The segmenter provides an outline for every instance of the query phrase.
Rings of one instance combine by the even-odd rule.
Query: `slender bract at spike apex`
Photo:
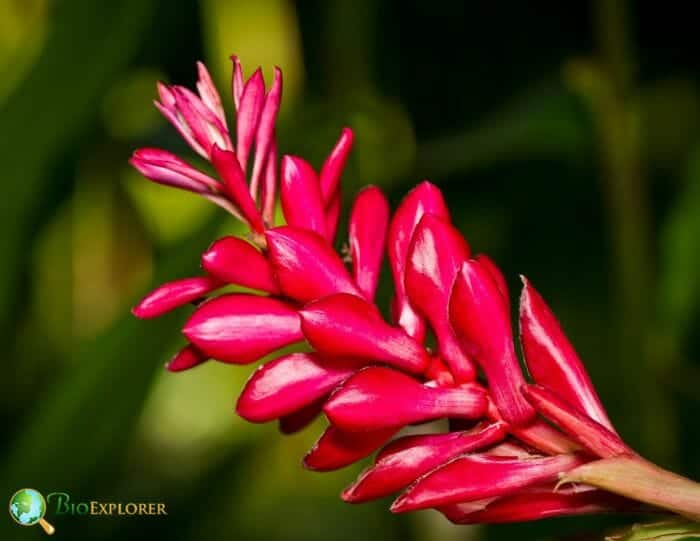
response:
[[[265,422],[291,414],[325,396],[362,366],[359,362],[336,359],[330,360],[313,353],[293,353],[263,364],[254,372],[246,384],[238,400],[236,409],[240,416],[252,422]]]
[[[520,388],[525,382],[514,349],[509,315],[506,311],[498,286],[489,273],[475,260],[470,260],[464,263],[455,281],[449,303],[449,315],[451,324],[465,352],[479,363],[485,372],[493,399],[504,420],[516,426],[524,425],[534,417],[534,411],[521,394]]]
[[[349,243],[353,269],[353,275],[358,286],[366,298],[370,300],[374,298],[380,275],[385,245],[389,216],[389,204],[380,189],[373,185],[363,189],[357,197],[350,216],[349,229]]]
[[[270,157],[270,149],[274,139],[275,126],[279,110],[282,93],[282,73],[280,69],[275,66],[273,83],[270,90],[266,95],[264,104],[261,114],[255,142],[255,159],[250,184],[250,192],[253,199],[258,200],[259,183],[267,161]]]
[[[540,295],[525,277],[521,277],[523,286],[520,302],[520,338],[527,367],[535,382],[553,390],[565,400],[613,432],[616,432],[604,409],[582,362],[561,328],[556,318]]]
[[[301,341],[303,337],[297,312],[293,307],[280,300],[252,295],[236,294],[228,294],[220,296],[201,305],[184,325],[183,333],[197,348],[214,359],[237,364],[248,364],[282,347]]]
[[[173,154],[164,150],[153,148],[142,148],[135,151],[129,163],[148,179],[158,183],[201,194],[212,193],[220,193],[224,187],[216,180],[197,170]]]
[[[265,85],[261,69],[258,68],[244,85],[237,110],[236,124],[237,136],[237,142],[236,153],[240,161],[240,165],[243,171],[247,171],[248,158],[257,132],[261,114],[265,99]]]
[[[244,84],[244,80],[241,63],[239,59],[235,54],[230,57],[233,64],[232,81],[232,94],[236,111],[240,110],[240,102]]]
[[[170,88],[175,100],[176,113],[178,118],[187,128],[204,152],[206,158],[210,158],[210,148],[215,145],[227,150],[232,150],[232,144],[227,130],[213,111],[204,105],[199,97],[188,89],[177,85]]]
[[[361,294],[340,257],[324,239],[314,232],[288,226],[267,230],[265,234],[271,262],[278,282],[284,295],[301,302],[307,302],[340,292],[361,296]]]
[[[397,323],[405,329],[407,333],[422,343],[426,329],[424,319],[419,316],[411,305],[405,288],[405,273],[409,247],[414,231],[420,220],[426,214],[432,214],[449,222],[450,218],[443,196],[439,189],[428,181],[424,181],[406,195],[391,220],[388,232],[388,255],[396,291],[394,312]]]
[[[567,403],[554,392],[539,385],[524,385],[522,389],[523,394],[538,412],[557,426],[595,455],[604,458],[633,453],[616,434]]]
[[[317,175],[309,163],[302,159],[294,156],[284,156],[281,163],[280,180],[280,199],[282,208],[286,221],[289,226],[312,231],[323,237],[326,237],[326,213],[322,199]]]
[[[321,170],[320,177],[320,183],[323,199],[326,205],[330,204],[339,188],[342,175],[344,169],[354,141],[354,132],[349,128],[343,128],[339,139],[335,146],[324,163]]]
[[[443,387],[435,388],[424,385],[413,378],[399,371],[384,367],[369,367],[358,372],[347,380],[330,398],[324,407],[324,411],[330,422],[342,429],[350,431],[360,431],[375,430],[391,427],[398,427],[445,417],[476,419],[483,414],[487,405],[485,389],[475,386],[469,388],[459,387]]]
[[[265,256],[249,242],[239,238],[228,236],[215,241],[201,256],[202,267],[208,274],[223,282],[234,284],[274,294],[279,293],[279,287],[276,282],[271,264]]]
[[[400,329],[385,323],[375,306],[356,296],[345,294],[337,294],[309,303],[300,311],[303,333],[312,346],[323,355],[334,356],[346,356],[387,363],[404,370],[419,374],[424,372],[430,363],[430,357],[424,348]]]
[[[225,129],[226,127],[226,117],[219,94],[214,84],[210,74],[205,65],[201,62],[197,62],[198,75],[197,88],[202,101],[217,117]]]
[[[132,313],[138,318],[147,319],[160,316],[174,309],[194,301],[221,287],[223,283],[214,278],[205,276],[188,278],[173,281],[163,284],[148,294],[132,309]]]
[[[379,452],[374,465],[365,470],[355,482],[341,494],[346,502],[358,503],[386,496],[411,484],[414,480],[460,454],[489,447],[504,438],[507,433],[507,425],[502,422],[488,425],[481,425],[470,431],[403,437],[392,442]]]
[[[154,104],[167,120],[173,125],[183,138],[194,151],[205,159],[209,159],[208,149],[203,148],[195,136],[192,130],[178,109],[176,97],[174,92],[171,88],[159,82],[157,86],[161,102],[155,101]]]
[[[397,429],[392,428],[375,431],[357,432],[347,432],[333,426],[329,426],[303,459],[303,466],[308,469],[318,471],[330,471],[339,469],[349,465],[369,455],[384,445],[396,433]]]
[[[409,248],[405,276],[406,290],[411,303],[420,313],[426,317],[436,335],[440,355],[449,365],[452,373],[458,381],[472,381],[476,376],[476,370],[471,360],[466,357],[459,344],[449,323],[447,307],[451,288],[457,273],[463,264],[470,256],[470,248],[457,229],[437,216],[425,214],[416,228]]]

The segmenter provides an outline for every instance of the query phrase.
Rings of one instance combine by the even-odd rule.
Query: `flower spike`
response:
[[[351,129],[344,128],[318,174],[304,158],[284,154],[277,146],[276,125],[282,97],[282,73],[277,67],[268,90],[259,67],[246,79],[239,59],[233,55],[232,92],[236,112],[235,139],[231,136],[221,98],[205,65],[197,63],[196,93],[178,85],[159,84],[157,106],[195,153],[212,163],[213,177],[163,149],[145,148],[135,151],[129,162],[149,180],[198,194],[226,210],[251,228],[244,238],[228,236],[216,240],[200,257],[206,275],[172,281],[152,290],[132,311],[139,318],[152,318],[188,304],[192,312],[182,330],[188,342],[165,366],[171,373],[186,370],[212,359],[238,365],[264,360],[247,381],[235,404],[238,415],[252,422],[276,422],[282,434],[296,433],[323,415],[330,423],[303,460],[304,467],[318,471],[338,470],[377,452],[372,465],[341,495],[346,502],[364,502],[404,490],[390,508],[396,513],[432,507],[459,524],[507,522],[608,511],[665,510],[700,521],[700,485],[647,463],[621,440],[610,422],[583,365],[548,306],[525,278],[520,304],[520,340],[532,383],[526,381],[514,348],[507,281],[501,271],[487,255],[472,256],[469,245],[452,222],[443,195],[436,186],[425,180],[404,197],[392,217],[387,198],[373,185],[358,193],[349,216],[347,245],[335,250],[336,234],[344,212],[341,179],[355,138]],[[375,301],[385,251],[394,284],[390,324]],[[439,420],[444,431],[415,435],[413,425]],[[251,293],[217,291],[228,285],[249,289]],[[278,203],[286,225],[274,223]],[[405,428],[413,433],[393,440]]]

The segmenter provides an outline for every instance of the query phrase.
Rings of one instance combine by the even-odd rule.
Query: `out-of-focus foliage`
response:
[[[548,299],[582,355],[616,424],[635,448],[670,467],[699,478],[700,352],[700,95],[692,11],[649,3],[587,2],[535,8],[528,5],[451,2],[238,0],[0,0],[0,157],[3,192],[0,205],[0,329],[5,350],[0,389],[4,438],[0,438],[0,481],[7,498],[19,487],[68,492],[78,501],[164,501],[168,517],[117,518],[49,517],[64,538],[110,540],[125,539],[406,540],[597,539],[646,517],[596,517],[488,527],[454,527],[432,512],[400,517],[389,514],[387,500],[357,507],[343,504],[337,495],[360,468],[320,475],[302,470],[299,461],[323,427],[322,419],[295,437],[281,437],[274,426],[248,425],[234,414],[234,399],[252,369],[211,362],[184,374],[168,374],[160,367],[183,342],[177,331],[188,310],[155,321],[137,322],[127,310],[154,283],[197,273],[200,252],[217,236],[241,230],[217,208],[192,196],[146,182],[126,162],[138,146],[161,146],[197,161],[152,105],[157,80],[193,85],[197,59],[208,62],[230,112],[230,54],[239,54],[248,72],[261,63],[268,81],[275,63],[285,70],[284,104],[278,133],[282,152],[301,154],[318,166],[345,124],[355,128],[356,144],[345,179],[346,206],[362,184],[378,184],[395,203],[416,182],[428,177],[444,189],[456,222],[477,252],[489,252],[502,266],[517,297],[517,273],[525,273]],[[39,528],[22,530],[8,519],[0,522],[0,539],[40,538]],[[641,539],[661,530],[634,528],[619,539]],[[388,301],[391,286],[385,278],[377,296]]]

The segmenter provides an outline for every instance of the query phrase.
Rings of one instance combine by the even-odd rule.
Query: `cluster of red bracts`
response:
[[[192,302],[198,305],[182,330],[189,344],[166,365],[172,372],[190,368],[210,359],[236,364],[250,364],[291,345],[296,351],[265,362],[250,377],[237,402],[237,412],[250,422],[278,421],[282,433],[299,431],[323,412],[330,424],[304,459],[305,467],[321,471],[343,468],[379,450],[373,462],[341,496],[347,502],[361,502],[403,491],[391,506],[395,513],[433,507],[457,523],[517,521],[634,508],[635,502],[586,485],[555,488],[562,475],[593,459],[632,454],[611,425],[583,365],[543,299],[525,278],[520,303],[520,337],[524,359],[533,383],[527,383],[516,354],[511,325],[509,295],[502,273],[486,255],[473,256],[468,244],[453,225],[441,192],[425,181],[408,194],[391,217],[388,201],[377,187],[366,187],[356,198],[350,214],[348,236],[350,268],[334,248],[341,203],[340,178],[352,145],[353,133],[347,128],[318,173],[303,159],[284,155],[278,169],[274,127],[281,96],[280,70],[268,92],[259,69],[245,82],[239,63],[234,58],[233,96],[236,107],[236,144],[232,142],[219,96],[204,66],[199,66],[198,96],[182,87],[159,86],[160,108],[194,150],[213,165],[217,180],[165,151],[145,148],[136,152],[131,163],[151,180],[199,193],[240,218],[251,228],[251,238],[224,237],[216,241],[200,258],[205,275],[166,283],[148,295],[133,309],[136,317],[151,318]],[[389,323],[374,303],[385,251],[392,271],[395,291]],[[395,437],[404,427],[447,418],[451,431]],[[230,283],[254,292],[211,295]],[[277,191],[286,225],[273,224]],[[437,347],[425,347],[429,332]]]

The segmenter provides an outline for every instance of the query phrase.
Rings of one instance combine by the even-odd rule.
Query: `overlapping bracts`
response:
[[[180,86],[158,85],[160,100],[156,105],[198,155],[211,163],[215,178],[162,149],[137,150],[130,162],[150,180],[200,194],[239,218],[251,230],[246,238],[224,237],[215,241],[201,257],[203,275],[166,283],[145,297],[132,311],[140,318],[150,318],[192,303],[196,306],[182,331],[188,342],[167,366],[172,372],[189,369],[211,359],[234,364],[261,362],[238,397],[236,412],[251,422],[277,421],[284,434],[300,430],[323,413],[329,425],[303,461],[307,468],[324,471],[345,467],[379,450],[373,462],[341,496],[347,502],[362,502],[402,491],[392,506],[395,513],[433,507],[457,523],[520,521],[555,516],[635,508],[632,501],[585,485],[554,491],[559,478],[593,459],[633,455],[614,430],[582,364],[544,300],[526,279],[520,303],[520,339],[532,383],[527,383],[514,347],[507,282],[494,262],[485,255],[473,256],[469,245],[452,223],[441,191],[427,180],[412,189],[392,215],[387,200],[377,186],[359,192],[350,213],[346,251],[335,249],[341,198],[341,177],[353,144],[353,132],[346,127],[319,171],[300,157],[284,156],[278,161],[275,126],[282,90],[282,75],[278,69],[268,90],[259,68],[246,81],[239,60],[233,57],[233,100],[236,109],[235,133],[229,129],[222,102],[205,67],[199,63],[198,95]],[[373,301],[386,253],[395,289],[390,321]],[[229,284],[246,287],[246,293],[215,294]],[[278,196],[285,224],[273,222]],[[430,333],[435,338],[436,348],[425,346]],[[412,435],[400,434],[409,425]]]

